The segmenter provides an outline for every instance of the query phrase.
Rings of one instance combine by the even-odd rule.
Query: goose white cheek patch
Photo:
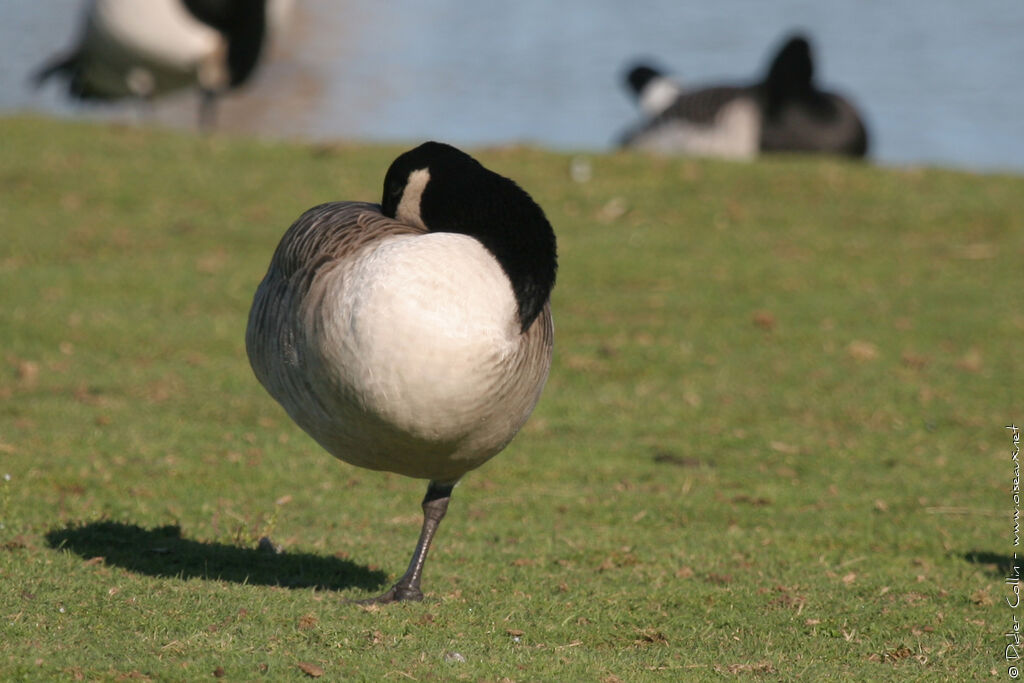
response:
[[[682,92],[682,88],[678,84],[667,78],[658,76],[654,78],[642,91],[640,95],[639,105],[642,111],[651,116],[656,116],[672,105]]]
[[[430,174],[428,168],[423,168],[411,172],[402,194],[402,197],[396,211],[396,220],[427,230],[421,215],[421,203],[423,191],[430,179]]]

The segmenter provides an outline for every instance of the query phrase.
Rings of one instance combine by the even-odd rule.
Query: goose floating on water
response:
[[[34,74],[33,79],[37,86],[54,76],[66,77],[69,96],[81,100],[115,100],[125,98],[148,100],[170,92],[190,87],[198,87],[200,91],[200,124],[205,128],[213,124],[216,99],[224,93],[242,85],[251,78],[266,50],[269,33],[283,23],[291,7],[291,0],[90,0],[86,7],[77,45],[67,53],[54,57]]]
[[[813,64],[809,42],[804,36],[796,35],[787,40],[774,58],[763,80],[751,85],[722,85],[689,89],[675,82],[651,64],[637,64],[626,74],[626,82],[642,110],[649,118],[625,133],[620,140],[620,145],[666,154],[684,154],[749,160],[763,152],[827,153],[863,157],[869,148],[867,131],[855,107],[844,96],[818,89],[813,80]]]
[[[382,203],[334,202],[308,209],[285,233],[255,294],[246,334],[246,350],[257,378],[301,428],[335,457],[354,465],[428,480],[421,535],[407,571],[393,587],[372,602],[422,599],[420,582],[426,556],[457,481],[504,449],[523,425],[539,399],[552,359],[553,329],[549,300],[557,270],[555,235],[541,208],[514,182],[487,169],[465,153],[444,143],[428,142],[399,156],[386,172]]]

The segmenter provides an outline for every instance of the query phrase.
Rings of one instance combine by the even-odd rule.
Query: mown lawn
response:
[[[378,200],[385,169],[405,146],[300,145],[9,117],[0,129],[0,679],[193,679],[458,680],[969,680],[1007,677],[1004,634],[1023,614],[1004,603],[1012,555],[1012,440],[1006,424],[1023,424],[1024,178],[798,159],[742,164],[618,155],[574,157],[531,148],[473,150],[486,165],[517,180],[544,207],[559,236],[555,365],[540,406],[510,448],[460,484],[427,566],[424,603],[366,609],[345,602],[377,593],[402,573],[418,532],[423,482],[351,468],[329,457],[289,421],[253,378],[243,348],[250,298],[283,231],[308,206],[332,199]],[[279,556],[256,549],[265,534],[285,548]]]

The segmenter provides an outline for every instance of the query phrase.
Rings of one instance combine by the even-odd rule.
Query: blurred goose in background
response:
[[[255,294],[246,334],[247,353],[257,378],[297,424],[330,453],[350,464],[429,480],[420,539],[405,575],[390,589],[371,603],[421,599],[421,574],[430,545],[459,478],[500,452],[521,428],[537,402],[550,368],[554,336],[549,301],[557,270],[555,236],[541,208],[512,181],[489,170],[455,147],[430,141],[399,156],[386,172],[382,203],[332,202],[307,210],[285,233]]]
[[[269,34],[281,28],[291,10],[292,0],[90,0],[86,7],[77,45],[67,53],[55,56],[33,75],[37,87],[54,75],[67,78],[69,95],[75,99],[104,101],[135,98],[148,101],[163,94],[190,87],[197,87],[201,93],[199,119],[201,127],[208,128],[214,124],[217,97],[249,81],[266,52]]]
[[[642,113],[650,117],[658,116],[674,103],[683,92],[683,87],[679,82],[666,76],[657,68],[648,64],[637,64],[628,73],[626,79],[627,85],[635,97]]]
[[[868,151],[868,136],[864,125],[855,107],[841,95],[817,89],[813,79],[813,64],[809,42],[803,36],[795,35],[787,40],[774,58],[763,81],[750,85],[723,85],[691,89],[685,88],[648,64],[635,65],[627,74],[626,83],[647,118],[621,136],[620,145],[665,154],[681,154],[739,159],[750,159],[763,152],[827,153],[863,157]]]

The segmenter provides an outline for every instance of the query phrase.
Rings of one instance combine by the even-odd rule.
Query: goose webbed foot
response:
[[[396,602],[418,602],[423,600],[423,593],[418,587],[404,586],[399,582],[381,595],[376,597],[354,601],[358,605],[377,605],[388,604]]]
[[[454,483],[441,484],[431,481],[422,504],[424,519],[419,540],[407,570],[397,583],[380,596],[354,602],[365,605],[420,601],[424,598],[420,585],[425,562],[430,546],[441,520],[446,513]]]

